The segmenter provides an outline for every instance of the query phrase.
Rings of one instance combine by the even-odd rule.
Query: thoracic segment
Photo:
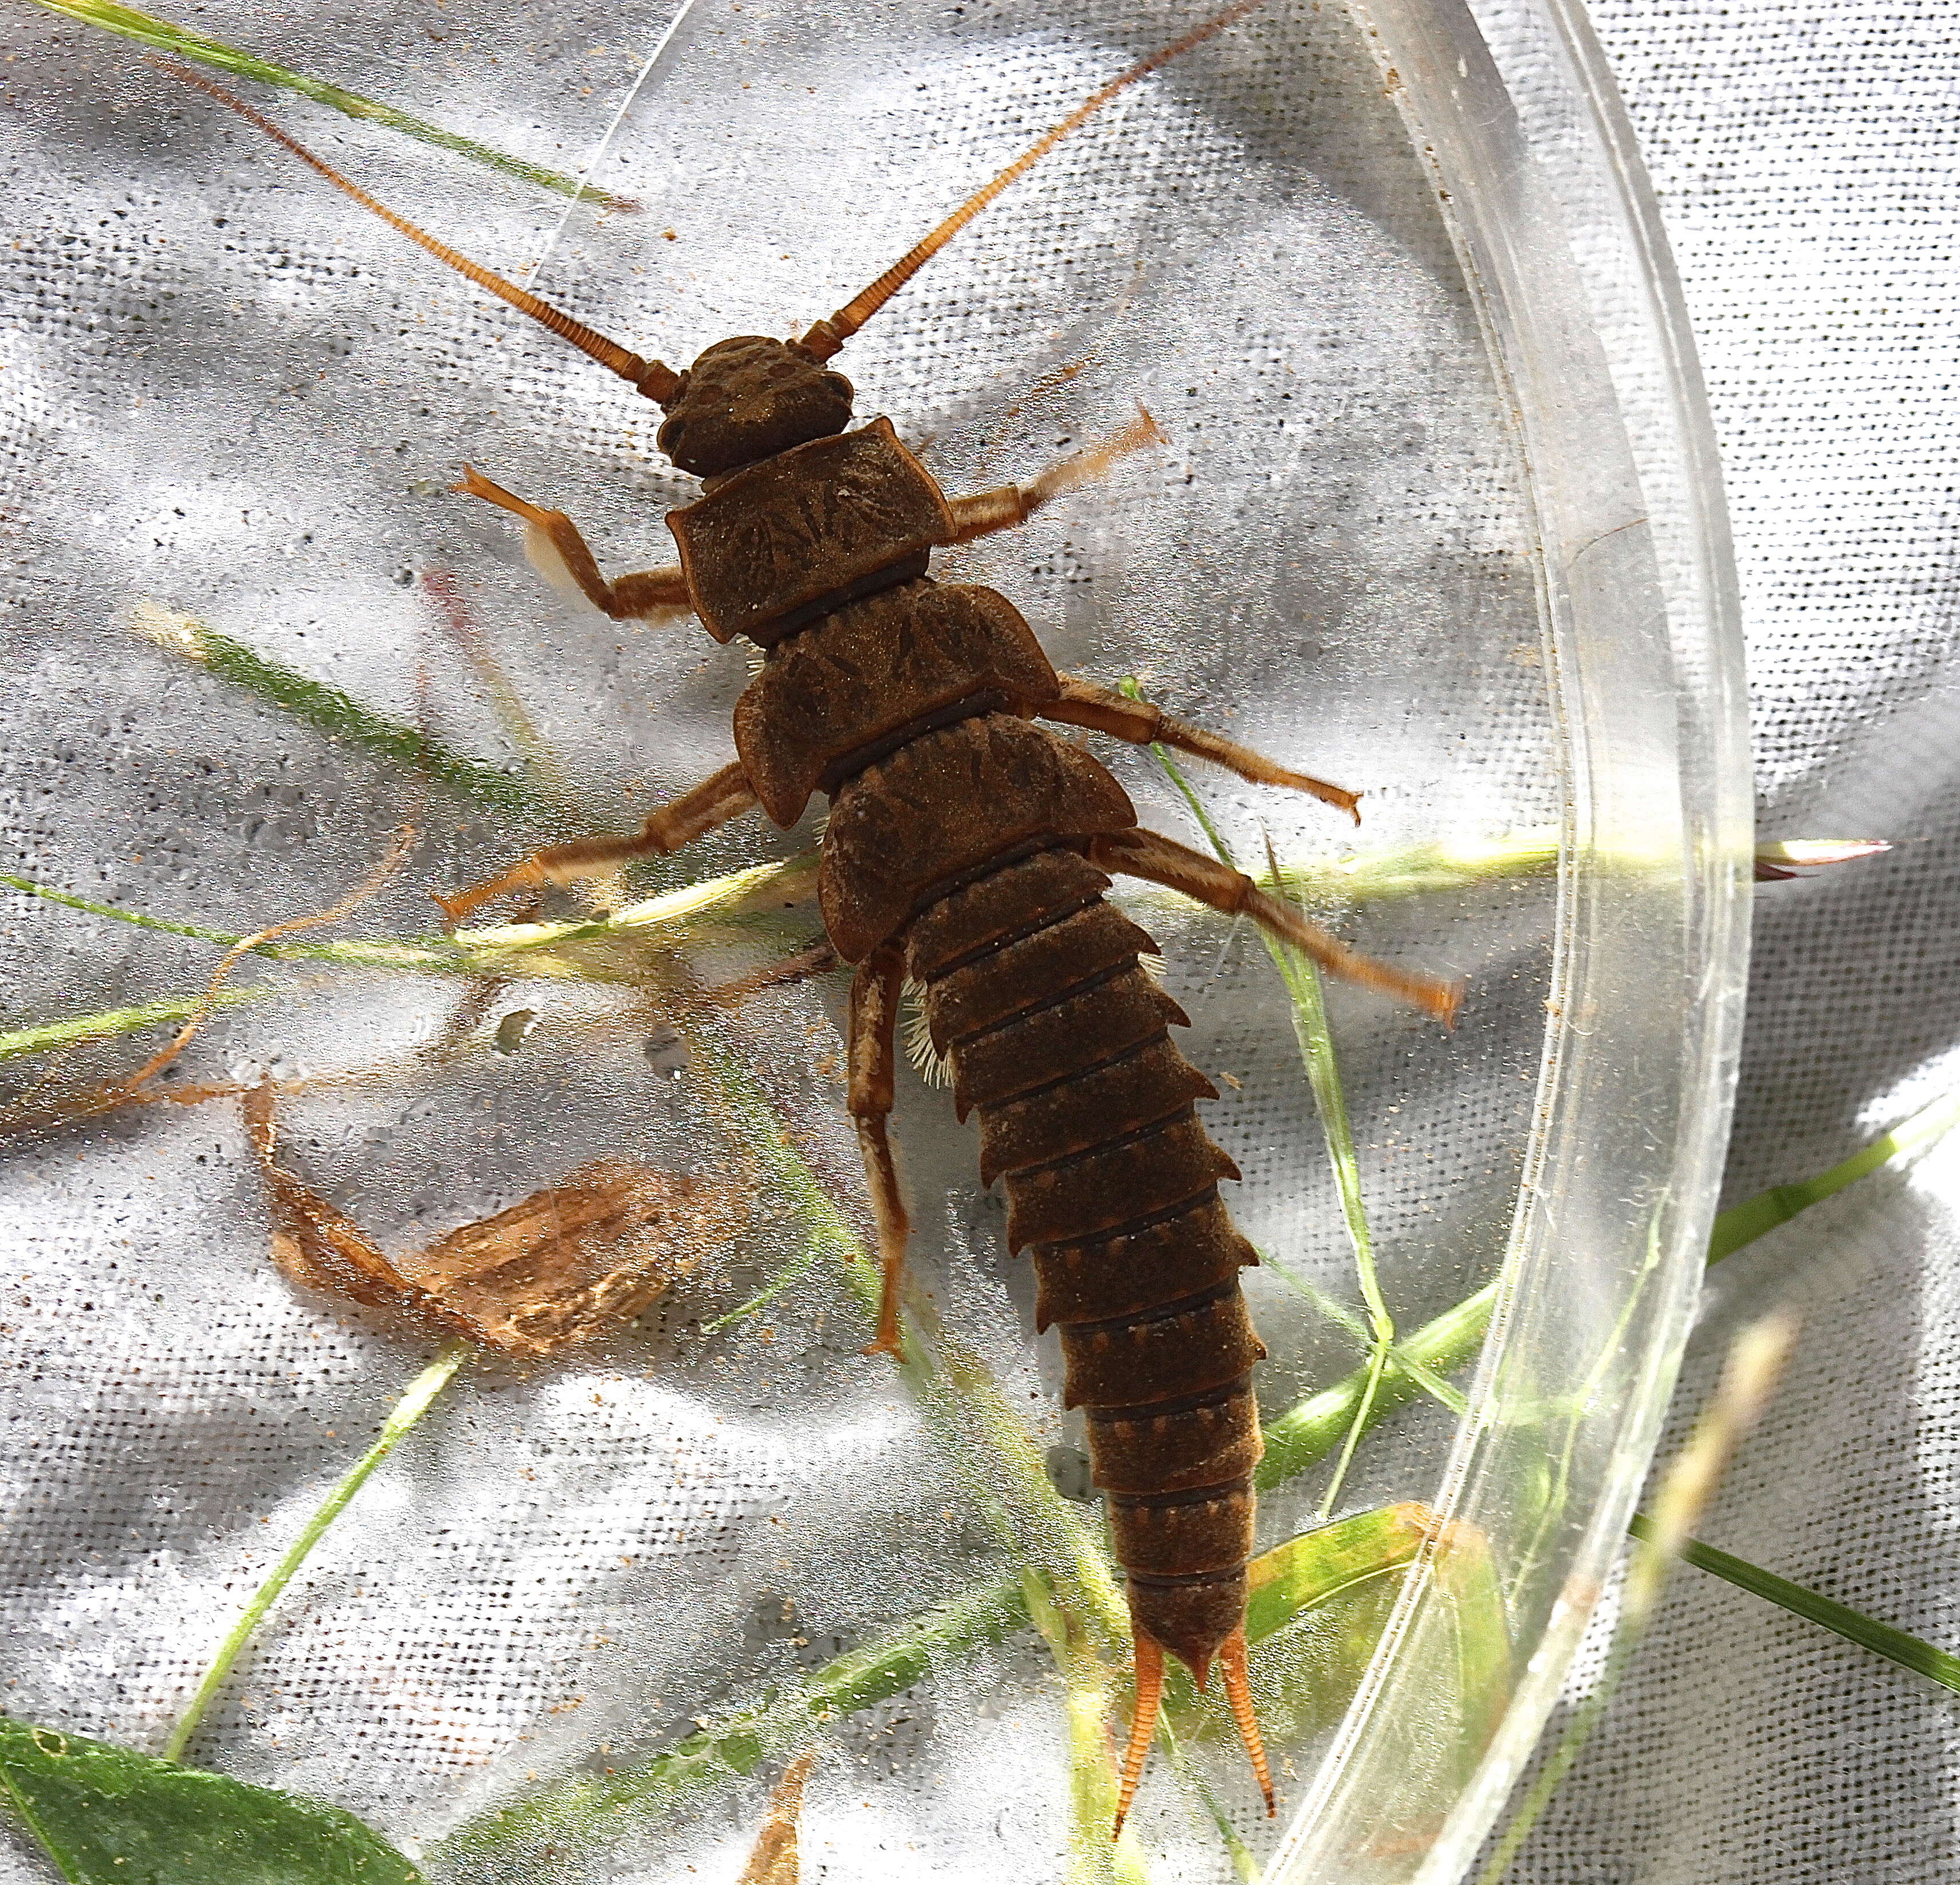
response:
[[[976,587],[940,584],[921,576],[842,604],[768,651],[762,668],[740,699],[734,715],[735,740],[746,773],[768,816],[785,829],[801,817],[813,791],[831,792],[924,730],[934,717],[985,702],[1054,701],[1061,691],[1052,668],[1021,615],[997,591]]]
[[[979,1115],[985,1177],[1002,1177],[1010,1203],[1011,1244],[1030,1247],[1039,1280],[1040,1325],[1058,1326],[1067,1363],[1066,1401],[1087,1411],[1094,1479],[1108,1493],[1135,1625],[1200,1673],[1242,1622],[1254,1506],[1250,1478],[1262,1450],[1249,1370],[1264,1353],[1246,1315],[1237,1272],[1257,1258],[1218,1197],[1217,1180],[1238,1173],[1199,1126],[1192,1103],[1214,1090],[1172,1046],[1166,1028],[1186,1018],[1139,967],[1138,954],[1155,948],[1147,934],[1101,899],[1109,880],[1074,849],[1061,845],[1010,862],[937,900],[905,931],[908,971],[921,985],[934,1043],[951,1059],[961,1103]]]

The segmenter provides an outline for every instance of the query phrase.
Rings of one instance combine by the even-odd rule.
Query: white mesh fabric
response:
[[[1954,463],[1960,438],[1951,307],[1959,139],[1946,104],[1960,81],[1952,10],[1936,4],[1660,5],[1606,0],[1594,9],[1663,205],[1714,412],[1742,577],[1764,836],[1873,834],[1898,843],[1892,856],[1824,882],[1763,887],[1757,899],[1753,976],[1726,1202],[1831,1165],[1960,1078],[1955,896],[1960,714],[1955,704]],[[1688,1568],[1606,1721],[1513,1874],[1537,1885],[1917,1885],[1955,1875],[1956,1702],[1941,1689]],[[1727,1337],[1747,1317],[1787,1302],[1804,1317],[1801,1343],[1785,1386],[1701,1530],[1713,1543],[1950,1648],[1960,1644],[1955,1434],[1960,1310],[1952,1283],[1960,1148],[1948,1143],[1906,1172],[1882,1173],[1730,1259],[1715,1274],[1678,1403],[1677,1428],[1708,1391]]]
[[[558,607],[530,580],[503,519],[440,498],[460,460],[572,512],[619,569],[663,559],[657,510],[682,494],[609,382],[414,258],[201,100],[142,74],[126,47],[37,14],[17,21],[1,380],[13,622],[24,654],[11,693],[6,807],[27,874],[237,931],[320,906],[410,820],[425,830],[416,867],[362,912],[377,937],[428,928],[425,884],[453,883],[546,834],[466,816],[130,639],[135,597],[196,611],[268,654],[473,751],[509,753],[414,576],[459,572],[587,802],[609,819],[714,769],[740,663],[697,640],[622,630]],[[1182,454],[969,565],[1105,677],[1141,663],[1160,696],[1367,787],[1375,839],[1499,831],[1553,815],[1555,782],[1509,461],[1472,321],[1397,120],[1343,19],[1274,8],[1209,65],[1127,100],[846,364],[958,488],[1015,476],[1125,416],[1145,393]],[[1767,892],[1732,1180],[1737,1196],[1837,1157],[1911,1104],[1950,1043],[1939,12],[1624,6],[1605,20],[1672,219],[1728,457],[1755,656],[1771,836],[1881,834],[1919,841],[1904,855],[1818,885]],[[757,1226],[743,1263],[578,1362],[524,1377],[484,1368],[447,1396],[288,1594],[202,1745],[227,1772],[311,1791],[431,1839],[530,1777],[605,1766],[768,1680],[781,1680],[998,1563],[900,1390],[856,1359],[858,1313],[826,1275],[719,1342],[698,1335],[796,1247],[793,1225]],[[154,1748],[237,1607],[426,1352],[302,1299],[269,1269],[258,1177],[234,1111],[154,1108],[14,1159],[6,1194],[18,1375],[8,1709]],[[1082,8],[1023,9],[1024,33],[972,14],[974,58],[870,70],[840,41],[825,84],[852,89],[859,135],[765,173],[746,152],[787,134],[766,91],[725,109],[651,91],[602,180],[646,196],[641,224],[574,223],[539,284],[583,317],[675,362],[723,331],[788,331],[866,279],[915,232],[1124,58],[1188,20],[1182,3],[1132,8],[1122,33],[1076,38]],[[1949,1823],[1900,1777],[1944,1760],[1950,1715],[1904,1678],[1688,1575],[1615,1726],[1549,1820],[1528,1862],[1545,1880],[1920,1879],[1950,1870]],[[1715,1540],[1937,1638],[1949,1591],[1940,1173],[1840,1202],[1732,1263],[1723,1294],[1774,1296],[1802,1276],[1812,1327],[1783,1403],[1709,1527]],[[609,1030],[567,1000],[513,1063],[326,1094],[293,1110],[290,1155],[399,1252],[603,1154],[713,1176],[718,1138],[694,1085],[644,1043],[654,1017]],[[1536,1044],[1545,905],[1529,897],[1385,919],[1370,934],[1486,976],[1445,1077],[1418,1030],[1339,1004],[1398,1310],[1432,1312],[1479,1281],[1503,1231]],[[1052,1675],[1037,1654],[944,1671],[873,1714],[813,1783],[807,1845],[843,1877],[1023,1877],[1048,1862],[1055,1829],[1028,1789],[1057,1763]],[[201,8],[196,24],[571,168],[593,142],[652,35],[571,10],[358,14]],[[1213,1128],[1247,1173],[1243,1219],[1334,1288],[1347,1285],[1281,1008],[1262,954],[1216,926],[1151,920],[1197,1017],[1192,1056],[1243,1080]],[[921,1264],[1046,1438],[1066,1441],[997,1204],[964,1189],[971,1140],[915,1135]],[[200,1078],[317,1070],[435,1036],[453,992],[322,979],[305,999],[214,1026],[187,1063]],[[10,908],[8,1021],[81,1011],[199,986],[209,949],[30,904]],[[535,255],[552,201],[337,120],[281,108],[366,183],[493,262]],[[825,1068],[835,1041],[807,994],[774,998],[745,1023],[822,1168],[850,1183]],[[593,1879],[732,1874],[761,1810],[733,1792],[660,1849],[605,1859]],[[1255,1283],[1268,1406],[1350,1358],[1269,1277]],[[1179,287],[1228,300],[1265,218],[1292,266],[1222,336],[1180,326]],[[1363,1456],[1351,1495],[1405,1496],[1437,1457],[1440,1422]],[[1235,838],[1327,845],[1326,826],[1263,798],[1215,787]],[[1299,559],[1274,555],[1242,523],[1278,486],[1325,522]],[[1163,1807],[1152,1834],[1208,1877],[1217,1852]],[[1122,527],[1138,505],[1182,504],[1166,543]],[[1118,766],[1154,817],[1185,830],[1146,766]],[[1278,595],[1314,632],[1296,645],[1262,638]],[[1304,36],[1276,91],[1262,34]],[[126,1043],[75,1057],[83,1083],[134,1058]],[[1308,1491],[1269,1503],[1270,1536],[1310,1514]],[[700,868],[765,854],[717,838]],[[1093,344],[1109,371],[1054,380]],[[1314,188],[1281,160],[1311,139]]]

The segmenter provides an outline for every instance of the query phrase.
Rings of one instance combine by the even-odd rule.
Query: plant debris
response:
[[[272,1090],[266,1082],[243,1096],[243,1115],[274,1209],[273,1257],[295,1282],[374,1308],[422,1331],[456,1336],[521,1359],[539,1359],[619,1326],[644,1309],[733,1234],[746,1216],[749,1188],[736,1180],[711,1183],[625,1161],[597,1161],[500,1212],[461,1227],[427,1247],[404,1269],[386,1255],[357,1224],[277,1162]]]
[[[772,1794],[767,1817],[737,1885],[799,1885],[800,1871],[797,1824],[805,1786],[815,1764],[816,1755],[807,1752],[789,1765]]]

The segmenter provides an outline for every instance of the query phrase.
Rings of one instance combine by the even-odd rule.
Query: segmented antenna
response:
[[[1264,0],[1240,0],[1133,66],[1102,88],[977,192],[873,284],[827,319],[815,324],[797,344],[819,360],[830,358],[965,226],[1083,123],[1131,85],[1251,14]]]
[[[539,298],[451,248],[377,201],[239,97],[194,69],[173,59],[157,58],[151,62],[170,75],[201,90],[304,162],[358,203],[438,260],[535,320],[654,400],[663,403],[679,384],[679,375],[660,361],[645,360]]]

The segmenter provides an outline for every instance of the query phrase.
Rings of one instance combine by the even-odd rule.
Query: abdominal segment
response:
[[[1219,1198],[1218,1182],[1239,1174],[1198,1122],[1193,1102],[1216,1091],[1172,1046],[1167,1028],[1187,1019],[1138,964],[1156,947],[1144,931],[1102,900],[1109,880],[1074,849],[1060,845],[1007,862],[937,900],[907,930],[908,971],[921,985],[933,1043],[952,1061],[957,1107],[979,1119],[982,1181],[1004,1180],[1011,1248],[1030,1250],[1038,1275],[1039,1326],[1059,1329],[1067,1365],[1066,1403],[1086,1410],[1094,1479],[1106,1491],[1135,1625],[1200,1673],[1242,1622],[1254,1508],[1250,1476],[1262,1450],[1250,1370],[1265,1353],[1249,1321],[1236,1273],[1257,1258]]]

